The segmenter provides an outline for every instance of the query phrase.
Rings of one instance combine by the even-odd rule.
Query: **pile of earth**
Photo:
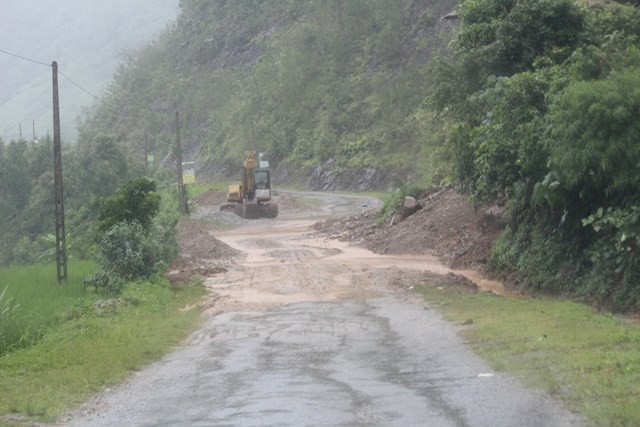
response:
[[[194,276],[207,277],[227,270],[228,265],[235,259],[241,256],[240,252],[215,238],[212,233],[216,228],[216,222],[203,221],[200,215],[201,207],[206,207],[216,211],[220,205],[226,201],[226,194],[221,191],[211,190],[201,194],[191,202],[192,217],[182,217],[176,226],[176,238],[178,242],[179,252],[178,256],[169,269],[167,276],[173,284],[186,282]]]
[[[449,266],[455,268],[465,267],[482,269],[486,262],[492,245],[503,228],[502,210],[495,207],[478,211],[468,199],[451,188],[438,187],[427,189],[417,201],[421,209],[407,217],[398,224],[380,223],[378,211],[369,210],[356,216],[339,219],[332,219],[318,223],[313,228],[325,235],[363,247],[380,254],[428,254],[436,256]]]
[[[226,271],[228,266],[242,254],[240,252],[217,239],[212,234],[215,229],[213,224],[190,218],[181,218],[176,227],[176,236],[179,248],[179,255],[166,274],[173,285],[186,282],[194,276],[207,277],[217,273]]]
[[[217,273],[226,271],[233,262],[244,255],[214,237],[213,232],[221,226],[238,226],[252,221],[241,218],[230,212],[219,211],[220,206],[226,202],[227,197],[226,192],[215,189],[211,189],[197,195],[190,201],[191,209],[191,217],[182,217],[176,227],[176,236],[179,247],[179,256],[169,269],[167,276],[174,285],[188,281],[194,276],[208,277]],[[274,202],[278,203],[280,212],[285,214],[312,211],[317,209],[301,202],[285,192],[273,197]]]

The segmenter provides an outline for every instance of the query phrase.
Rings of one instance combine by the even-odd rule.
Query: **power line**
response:
[[[31,62],[37,64],[49,67],[52,65],[20,55],[1,49],[0,48],[0,52],[10,56],[14,57]],[[71,83],[86,93],[98,100],[100,100],[100,98],[88,90],[83,87],[68,76],[64,74],[61,70],[58,69],[58,73],[61,75]]]
[[[32,59],[16,54],[0,49],[0,52],[5,54],[11,56],[34,63],[45,66],[49,67],[52,65],[47,63],[46,63]]]
[[[107,108],[112,110],[112,112],[117,113],[121,112],[121,108],[119,108],[107,102],[88,90],[65,74],[58,68],[57,72],[72,84],[81,90],[104,104]],[[0,53],[1,53],[27,61],[40,65],[50,67],[53,65],[40,61],[36,60],[20,55],[1,49],[0,48]],[[167,146],[173,145],[173,143],[162,140],[157,135],[151,136],[155,141]],[[132,115],[131,113],[127,113],[127,115],[139,118],[143,118],[137,115]]]
[[[83,91],[97,100],[100,101],[100,98],[86,89],[66,75],[61,71],[59,70],[57,72],[74,85]]]

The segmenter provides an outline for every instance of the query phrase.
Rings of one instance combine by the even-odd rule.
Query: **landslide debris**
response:
[[[220,211],[219,206],[226,202],[226,191],[211,189],[197,195],[191,200],[192,212],[191,216],[181,218],[176,227],[176,236],[179,247],[179,255],[167,272],[167,276],[173,285],[189,281],[193,276],[209,277],[217,273],[225,272],[234,261],[246,255],[213,237],[213,232],[221,227],[237,226],[256,221],[242,218],[230,212]],[[290,213],[312,211],[317,208],[300,202],[296,198],[286,194],[280,194],[273,199],[279,206],[281,212]]]
[[[176,236],[179,247],[179,255],[166,274],[172,284],[176,285],[187,281],[195,276],[208,277],[214,274],[227,271],[228,265],[235,259],[242,256],[240,252],[215,238],[212,233],[215,229],[215,225],[200,220],[189,218],[182,218],[176,226]]]
[[[491,246],[503,228],[502,210],[496,207],[477,211],[468,199],[451,188],[445,187],[437,187],[426,190],[417,202],[422,208],[395,225],[379,223],[377,210],[369,210],[355,216],[339,219],[332,219],[318,223],[313,228],[325,235],[363,247],[380,254],[430,254],[436,256],[449,266],[455,268],[468,267],[481,268],[485,265]]]
[[[214,212],[220,204],[227,200],[224,191],[210,190],[195,197],[192,203],[193,216],[181,218],[176,227],[176,238],[178,242],[179,252],[178,258],[174,262],[169,269],[167,276],[173,285],[185,282],[195,276],[207,277],[226,271],[229,264],[234,260],[242,256],[241,252],[215,238],[212,233],[219,222],[214,221],[207,217],[207,212]]]
[[[435,255],[452,268],[465,268],[482,269],[486,263],[491,246],[503,228],[502,211],[496,207],[480,210],[475,209],[466,197],[447,187],[436,187],[425,190],[417,200],[420,208],[395,225],[379,222],[377,209],[370,209],[351,217],[332,219],[316,223],[313,228],[321,234],[360,246],[380,254],[426,254]],[[196,275],[207,277],[226,270],[233,261],[245,255],[213,237],[213,232],[220,227],[241,225],[249,221],[228,212],[220,212],[218,207],[226,201],[226,192],[212,189],[193,198],[194,209],[190,218],[182,218],[177,226],[177,237],[180,248],[180,255],[167,274],[173,283],[185,281]],[[274,198],[283,213],[303,212],[314,209],[286,193]]]

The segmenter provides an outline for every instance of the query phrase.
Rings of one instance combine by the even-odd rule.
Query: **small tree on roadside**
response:
[[[106,232],[114,225],[120,222],[137,222],[145,229],[149,227],[154,217],[158,214],[160,207],[160,197],[156,191],[156,182],[146,177],[142,177],[128,181],[118,188],[113,196],[101,200],[101,207],[98,219],[98,227],[101,232]]]
[[[174,229],[175,221],[159,219],[160,197],[156,192],[156,183],[148,178],[138,178],[124,183],[111,197],[101,200],[101,209],[97,224],[98,233],[96,237],[99,249],[98,259],[102,269],[87,279],[88,284],[103,292],[117,294],[125,283],[134,281],[147,279],[165,267],[177,253],[177,246]]]

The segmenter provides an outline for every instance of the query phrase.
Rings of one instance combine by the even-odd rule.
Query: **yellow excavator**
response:
[[[268,168],[258,168],[257,153],[253,150],[248,150],[245,154],[245,158],[242,165],[241,174],[241,184],[229,184],[227,196],[227,202],[220,207],[220,210],[233,212],[237,215],[247,219],[272,218],[276,218],[278,214],[278,205],[271,201],[271,191],[270,172]]]

